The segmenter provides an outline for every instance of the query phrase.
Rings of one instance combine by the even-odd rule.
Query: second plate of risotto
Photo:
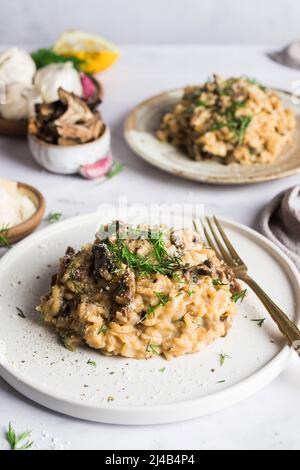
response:
[[[137,154],[148,162],[172,174],[197,181],[218,184],[238,184],[259,182],[281,178],[300,172],[300,107],[293,103],[292,95],[287,92],[271,89],[248,77],[236,77],[225,79],[215,76],[210,80],[198,86],[188,86],[184,89],[175,90],[153,97],[137,106],[127,117],[125,125],[125,137],[129,145]]]
[[[249,396],[267,384],[282,371],[291,352],[283,337],[254,294],[238,282],[228,267],[220,262],[213,251],[205,246],[193,228],[192,222],[188,216],[173,224],[163,210],[149,226],[145,217],[129,210],[126,224],[111,224],[117,215],[111,208],[99,212],[60,222],[31,236],[9,251],[0,261],[0,375],[22,394],[47,407],[72,416],[95,421],[122,424],[152,424],[184,420],[220,410]],[[290,261],[266,239],[250,229],[235,223],[221,220],[226,232],[246,262],[253,277],[294,321],[298,320],[300,304],[300,276]]]

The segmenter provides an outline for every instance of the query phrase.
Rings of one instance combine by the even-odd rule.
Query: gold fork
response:
[[[300,356],[300,330],[276,304],[271,299],[248,273],[248,268],[237,252],[228,238],[221,224],[214,215],[212,218],[206,217],[201,220],[203,231],[209,246],[216,252],[217,256],[227,264],[233,271],[236,277],[246,283],[254,292],[261,301],[277,325],[279,329],[286,337],[290,346],[297,350]],[[195,220],[194,225],[196,232],[201,235],[199,228]]]

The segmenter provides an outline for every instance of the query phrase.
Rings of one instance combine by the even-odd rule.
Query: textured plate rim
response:
[[[224,390],[203,397],[167,404],[135,407],[131,406],[103,405],[97,406],[72,400],[67,400],[58,394],[54,396],[48,393],[45,386],[37,388],[28,378],[24,379],[21,373],[17,374],[15,369],[7,364],[0,363],[0,376],[10,385],[24,396],[45,407],[64,414],[86,420],[112,424],[135,425],[161,424],[181,421],[191,419],[213,413],[233,405],[249,397],[267,385],[282,372],[292,352],[290,347],[286,345],[266,365],[250,376]],[[244,236],[258,242],[265,249],[274,254],[284,270],[287,276],[293,278],[293,288],[296,304],[300,307],[300,275],[296,268],[285,254],[274,244],[258,232],[244,225],[220,216],[221,221],[227,226],[238,229]],[[2,257],[0,261],[0,269],[13,256],[17,256],[19,250],[26,246],[33,246],[39,242],[40,236],[48,236],[60,229],[62,230],[78,222],[83,223],[102,214],[95,212],[88,214],[82,215],[59,222],[54,226],[48,227],[30,236],[21,242]],[[297,324],[299,321],[299,314],[297,314]]]
[[[158,94],[144,100],[132,109],[127,115],[124,122],[123,131],[124,137],[128,145],[135,154],[151,165],[175,176],[197,182],[218,185],[232,185],[255,184],[286,178],[300,173],[300,166],[287,170],[282,170],[281,172],[262,176],[241,176],[230,179],[230,177],[195,174],[189,170],[185,170],[179,171],[172,169],[172,165],[164,161],[157,161],[153,159],[149,153],[142,150],[136,145],[135,139],[132,138],[131,131],[134,130],[134,121],[135,123],[137,113],[146,106],[151,105],[165,96],[174,93],[178,93],[184,90],[184,88],[176,88]],[[292,92],[277,88],[270,88],[276,91],[292,97]]]

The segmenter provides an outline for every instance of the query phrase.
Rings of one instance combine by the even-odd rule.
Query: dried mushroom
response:
[[[44,103],[35,105],[35,116],[30,119],[29,126],[29,133],[49,143],[66,146],[86,143],[94,140],[100,137],[103,132],[105,127],[99,112],[90,107],[84,100],[72,93],[70,93],[59,87],[58,94],[60,99],[50,104]]]

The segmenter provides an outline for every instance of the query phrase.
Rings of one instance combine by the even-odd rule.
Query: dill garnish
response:
[[[99,330],[98,333],[98,335],[103,334],[105,335],[107,333],[108,329],[104,324],[103,324]]]
[[[212,282],[214,286],[225,286],[229,284],[225,283],[224,283],[218,279],[212,279]]]
[[[47,216],[47,221],[50,223],[54,223],[60,221],[62,217],[62,213],[52,212]]]
[[[160,347],[160,345],[154,344],[149,343],[146,349],[146,352],[152,353],[157,355],[161,354],[155,349]]]
[[[197,100],[196,102],[196,106],[201,106],[206,107],[208,106],[208,102],[203,100]]]
[[[154,274],[158,273],[164,275],[173,277],[176,272],[184,267],[179,257],[169,255],[165,247],[162,233],[159,233],[157,237],[149,236],[148,241],[152,243],[154,249],[153,253],[146,256],[134,253],[126,246],[124,239],[121,239],[118,233],[116,242],[107,241],[107,245],[112,255],[114,262],[118,264],[124,264],[142,276],[146,276],[150,274]]]
[[[8,229],[9,231],[9,226],[3,226],[0,230],[0,247],[3,246],[10,247],[10,245],[9,241],[7,237]]]
[[[106,177],[106,179],[111,179],[118,174],[123,171],[124,167],[120,162],[114,161],[111,168],[107,174]]]
[[[149,308],[147,311],[147,316],[153,314],[157,309],[166,305],[170,299],[169,296],[159,292],[155,292],[155,294],[158,298],[159,299],[159,303],[157,305],[149,307]]]
[[[252,116],[236,116],[236,112],[237,110],[246,106],[246,101],[236,101],[221,115],[221,120],[213,123],[210,129],[212,131],[219,130],[224,127],[226,127],[234,133],[238,143],[238,145],[242,145],[245,133],[252,119]]]
[[[195,290],[188,290],[187,293],[190,298],[195,292]]]
[[[232,298],[233,302],[237,303],[240,300],[242,303],[244,299],[247,294],[247,289],[244,290],[240,292],[237,292],[232,295]]]
[[[84,64],[85,61],[74,56],[70,55],[62,55],[55,53],[53,49],[49,48],[42,48],[38,50],[31,53],[31,56],[35,63],[38,69],[50,64],[55,63],[63,63],[71,61],[75,69],[80,70],[80,65]]]
[[[266,320],[266,318],[261,318],[263,319],[254,319],[250,321],[255,322],[256,322],[258,326],[259,327],[261,328]]]
[[[18,316],[24,319],[26,318],[25,314],[24,314],[23,310],[18,307],[16,307],[17,312]]]
[[[92,367],[96,367],[97,363],[96,365],[96,362],[89,359],[87,362],[87,365],[91,365]]]
[[[266,87],[260,83],[257,79],[249,77],[246,77],[246,81],[250,84],[257,85],[262,91],[266,91]]]
[[[232,358],[228,355],[224,353],[222,353],[218,356],[220,356],[220,363],[221,367],[223,366],[226,359],[230,359]]]
[[[32,447],[33,443],[33,441],[25,440],[30,437],[31,433],[31,431],[26,431],[21,434],[17,436],[13,428],[11,423],[9,423],[8,431],[7,431],[5,435],[8,442],[10,446],[11,450],[26,450]],[[26,441],[22,443],[22,441]]]

